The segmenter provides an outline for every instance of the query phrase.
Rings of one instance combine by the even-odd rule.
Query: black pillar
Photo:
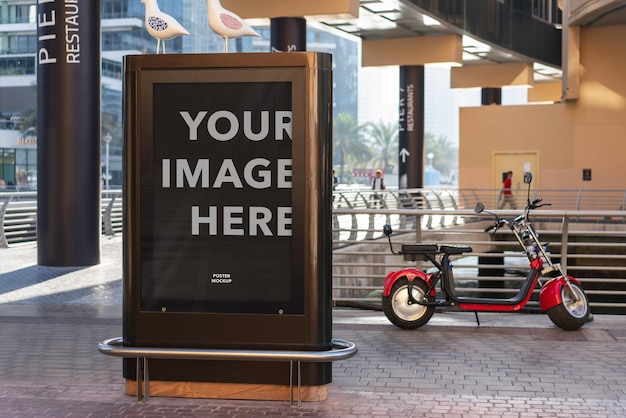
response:
[[[306,19],[299,17],[280,17],[280,18],[271,18],[271,52],[283,52],[306,51]]]
[[[423,179],[424,147],[424,66],[400,66],[399,142],[399,188],[421,188],[425,185]]]
[[[100,82],[100,0],[39,0],[37,7],[37,97],[38,167],[38,264],[51,266],[82,266],[98,264],[100,260]]]
[[[502,89],[497,87],[486,87],[481,89],[481,105],[501,105],[502,101],[501,100]]]

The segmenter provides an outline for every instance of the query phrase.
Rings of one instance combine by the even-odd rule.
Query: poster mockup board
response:
[[[125,58],[125,186],[124,339],[132,345],[172,347],[257,348],[316,350],[330,349],[331,339],[331,109],[331,60],[328,54],[307,53],[263,54],[133,55]],[[152,364],[150,372],[165,380],[199,380],[196,365],[189,370]],[[310,384],[328,383],[330,376],[328,365],[310,365]],[[240,377],[230,369],[225,377],[213,364],[209,380],[239,381]],[[208,375],[203,367],[202,380]]]

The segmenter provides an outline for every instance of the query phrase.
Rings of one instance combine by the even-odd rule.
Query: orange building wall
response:
[[[580,52],[581,56],[579,100],[547,105],[533,104],[518,106],[489,106],[460,109],[459,188],[487,188],[494,187],[493,161],[495,152],[508,152],[529,151],[538,153],[539,173],[534,173],[538,181],[537,188],[626,188],[626,25],[593,28],[586,27],[581,30]],[[592,181],[582,181],[583,168],[592,168]]]

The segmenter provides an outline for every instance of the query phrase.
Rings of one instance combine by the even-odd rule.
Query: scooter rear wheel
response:
[[[580,328],[588,321],[589,315],[589,305],[587,297],[581,287],[570,281],[569,286],[562,286],[561,291],[561,296],[562,302],[550,309],[546,313],[555,325],[565,330],[576,330]]]
[[[382,303],[384,313],[391,323],[402,329],[415,329],[424,325],[428,322],[434,313],[434,306],[425,306],[414,303],[410,303],[408,295],[408,280],[405,276],[395,282],[392,287],[389,296],[383,296]],[[428,287],[424,281],[420,280],[414,280],[412,288],[413,299],[421,302],[425,300]]]

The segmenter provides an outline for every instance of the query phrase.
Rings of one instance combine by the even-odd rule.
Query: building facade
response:
[[[9,188],[36,189],[37,137],[36,133],[37,77],[37,31],[36,26],[37,0],[0,0],[0,176]],[[156,53],[156,42],[144,28],[145,7],[140,0],[101,0],[102,70],[101,84],[102,116],[102,162],[103,184],[118,188],[122,183],[122,85],[123,59],[125,55]],[[335,73],[334,113],[349,113],[357,116],[357,87],[358,43],[309,26],[307,36],[308,50],[333,53]],[[167,53],[215,53],[222,51],[222,39],[209,29],[206,2],[195,0],[159,0],[159,8],[179,21],[191,34],[166,41]],[[269,25],[257,28],[262,37],[231,40],[230,52],[270,52],[270,32]],[[108,171],[108,182],[103,176]]]

